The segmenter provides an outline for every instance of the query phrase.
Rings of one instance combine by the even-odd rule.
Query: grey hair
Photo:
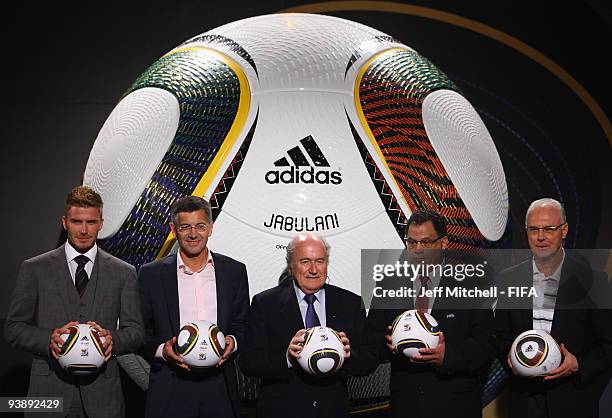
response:
[[[566,215],[565,210],[562,204],[558,201],[552,198],[544,198],[533,201],[528,208],[525,217],[525,225],[527,225],[527,220],[529,215],[534,209],[545,206],[550,206],[555,207],[559,211],[562,223],[566,223]]]
[[[326,239],[321,236],[311,233],[300,233],[293,238],[289,243],[286,248],[286,271],[290,273],[290,269],[291,261],[295,251],[295,247],[297,242],[304,238],[309,237],[313,237],[322,242],[325,248],[326,260],[330,260],[329,259],[331,248],[329,244]]]

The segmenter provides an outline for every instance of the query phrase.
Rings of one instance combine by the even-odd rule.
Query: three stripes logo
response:
[[[290,161],[285,156],[274,162],[274,166],[280,168],[275,170],[271,170],[266,173],[265,179],[268,184],[295,184],[299,183],[308,184],[330,184],[337,185],[342,182],[341,172],[337,171],[333,171],[329,170],[330,164],[324,155],[312,136],[308,135],[307,137],[301,139],[300,143],[310,159],[310,161],[299,146],[295,146],[287,151]],[[282,167],[288,167],[284,170],[280,169]]]

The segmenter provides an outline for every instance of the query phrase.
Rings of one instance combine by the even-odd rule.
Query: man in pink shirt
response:
[[[239,402],[234,357],[245,331],[249,306],[248,280],[245,265],[224,255],[213,253],[206,247],[213,230],[211,208],[206,200],[193,196],[186,196],[176,201],[172,207],[171,230],[179,245],[179,252],[143,266],[139,273],[139,284],[146,332],[145,354],[151,365],[150,383],[147,395],[146,417],[164,417],[189,416],[222,418],[239,416]],[[217,367],[197,372],[190,370],[173,348],[176,338],[182,325],[197,320],[205,320],[215,323],[226,336],[226,348]]]

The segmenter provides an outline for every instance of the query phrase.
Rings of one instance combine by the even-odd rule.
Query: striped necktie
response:
[[[74,260],[78,266],[76,270],[75,277],[75,286],[81,298],[87,286],[89,279],[88,275],[85,269],[85,265],[90,261],[88,257],[84,255],[80,255],[74,258]]]

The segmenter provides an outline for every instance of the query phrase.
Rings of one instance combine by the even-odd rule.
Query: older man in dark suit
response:
[[[54,250],[25,261],[21,267],[5,325],[5,336],[14,347],[34,353],[28,396],[51,397],[64,397],[64,415],[94,417],[123,416],[125,410],[118,365],[114,359],[115,355],[133,352],[141,346],[144,336],[135,272],[133,267],[103,251],[96,244],[97,236],[103,225],[102,200],[99,194],[87,187],[80,186],[73,189],[67,198],[66,210],[61,222],[68,236],[66,244]],[[76,377],[61,369],[57,361],[63,341],[60,337],[70,325],[89,322],[96,325],[105,339],[104,346],[107,363],[97,373],[87,377]],[[45,414],[35,413],[38,418]]]
[[[379,306],[372,305],[369,312],[368,321],[371,335],[377,340],[381,362],[391,362],[390,399],[389,417],[403,417],[426,418],[449,417],[476,418],[482,416],[481,396],[483,368],[487,366],[494,356],[493,323],[493,314],[489,306],[475,301],[448,298],[443,294],[426,295],[423,290],[450,289],[457,286],[476,286],[467,279],[460,282],[455,278],[438,274],[429,276],[422,275],[414,280],[412,285],[417,297],[405,299],[403,309],[417,309],[431,314],[437,321],[441,332],[439,345],[434,348],[419,348],[420,354],[410,359],[397,352],[389,334],[394,318],[404,311],[395,307],[394,301],[379,301]],[[412,263],[433,266],[452,266],[453,261],[446,251],[448,243],[445,220],[437,212],[429,210],[414,211],[408,221],[407,242],[408,257]]]
[[[145,355],[151,364],[151,370],[146,411],[147,417],[201,417],[222,418],[239,417],[239,403],[236,372],[234,362],[237,349],[242,346],[249,306],[248,281],[245,265],[231,258],[209,251],[207,243],[213,229],[211,210],[209,203],[200,197],[188,196],[176,201],[172,207],[172,220],[170,227],[179,244],[179,252],[143,266],[139,272],[139,283],[141,294],[143,316],[146,330]],[[217,367],[201,372],[191,370],[173,348],[182,325],[196,320],[207,320],[216,324],[226,337],[226,348]]]
[[[525,261],[500,273],[499,286],[533,286],[538,296],[518,301],[508,297],[498,299],[495,317],[499,356],[503,363],[513,372],[510,383],[510,417],[546,418],[553,417],[586,417],[593,418],[599,416],[599,400],[610,378],[612,371],[612,317],[610,307],[610,288],[605,273],[595,270],[585,263],[567,253],[563,248],[563,243],[569,229],[563,206],[554,199],[546,198],[533,201],[526,213],[525,226],[532,257]],[[509,354],[513,340],[520,334],[531,329],[543,330],[551,334],[560,345],[563,360],[559,367],[550,371],[545,377],[529,379],[516,376],[511,364]],[[604,306],[598,306],[598,301],[603,301]]]
[[[317,417],[348,417],[349,409],[346,381],[348,375],[365,375],[376,368],[376,359],[365,333],[365,316],[360,297],[348,291],[326,283],[329,257],[329,247],[323,239],[311,233],[304,233],[295,237],[287,247],[288,278],[277,286],[253,297],[246,340],[240,360],[241,369],[247,374],[261,378],[261,384],[258,394],[257,413],[259,417],[273,418],[280,417],[304,418]],[[304,339],[305,329],[318,325],[326,326],[338,331],[344,345],[345,361],[342,369],[334,376],[323,378],[308,375],[297,363]]]

